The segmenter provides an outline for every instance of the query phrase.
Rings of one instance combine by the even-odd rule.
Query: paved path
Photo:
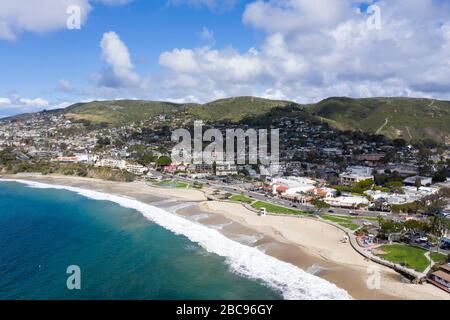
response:
[[[389,118],[387,118],[386,117],[385,122],[376,132],[376,135],[379,135],[382,131],[388,124],[389,122]]]
[[[425,256],[429,262],[429,266],[423,271],[423,274],[426,276],[429,272],[435,263],[434,262],[431,258],[430,256],[430,252],[428,251],[424,254]]]

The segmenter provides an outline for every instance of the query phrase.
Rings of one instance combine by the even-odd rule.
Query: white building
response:
[[[221,164],[217,164],[216,167],[216,176],[225,176],[236,175],[238,174],[238,170],[236,165],[231,163],[225,163]]]
[[[351,166],[346,169],[346,171],[341,174],[340,175],[340,181],[342,185],[352,185],[359,182],[367,180],[373,180],[374,178],[372,171],[373,169],[369,167],[357,166]]]
[[[127,164],[125,160],[107,159],[102,159],[96,163],[96,166],[101,167],[115,168],[122,169],[126,169],[126,166]]]
[[[431,177],[415,176],[411,176],[413,177],[408,177],[408,178],[404,180],[404,184],[408,186],[415,186],[417,181],[420,181],[420,185],[423,186],[428,186],[432,184],[432,179]]]
[[[316,181],[308,178],[302,177],[284,177],[282,178],[273,178],[272,181],[273,184],[284,185],[290,188],[307,187],[314,188],[315,184],[316,186]]]
[[[324,201],[328,204],[335,207],[349,208],[354,209],[363,207],[367,207],[369,205],[369,201],[366,197],[356,196],[341,196],[343,197],[330,198],[326,198]]]
[[[148,168],[144,167],[145,166],[139,165],[127,164],[125,168],[125,170],[129,172],[139,176],[144,175],[147,171],[148,173]]]

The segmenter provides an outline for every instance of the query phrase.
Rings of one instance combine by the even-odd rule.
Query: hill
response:
[[[180,104],[165,102],[134,100],[97,101],[86,103],[79,103],[62,110],[58,110],[58,112],[63,112],[68,119],[77,120],[87,120],[94,123],[103,123],[111,125],[118,125],[140,120],[154,116],[171,114],[184,112],[198,119],[211,122],[238,122],[247,117],[259,116],[268,112],[273,108],[286,106],[292,102],[278,101],[252,97],[235,97],[237,98],[224,99],[211,102],[203,105],[197,104]]]
[[[163,115],[183,113],[208,122],[253,122],[263,122],[270,118],[281,116],[303,117],[315,121],[323,121],[340,130],[356,130],[368,133],[384,135],[392,139],[402,138],[408,141],[430,139],[440,143],[450,144],[450,102],[426,99],[402,98],[376,98],[356,99],[341,97],[329,98],[314,104],[302,105],[288,101],[271,100],[254,97],[238,97],[234,98],[223,99],[204,104],[179,104],[166,102],[134,100],[98,101],[75,104],[65,109],[54,110],[47,112],[64,114],[68,119],[88,121],[95,124],[101,124],[115,126],[145,119],[158,115]],[[13,118],[23,118],[31,115],[20,115]]]
[[[86,120],[95,123],[104,123],[110,125],[118,125],[132,122],[158,115],[165,114],[172,114],[184,110],[184,105],[166,102],[161,102],[137,100],[117,100],[115,101],[96,101],[88,103],[78,103],[60,111],[64,113],[67,118],[73,120]]]
[[[199,119],[212,122],[221,121],[238,122],[245,118],[261,116],[267,113],[274,108],[287,106],[293,103],[292,102],[286,101],[271,100],[254,97],[237,97],[235,98],[223,99],[215,101],[202,105],[198,105],[192,106],[187,109],[187,112]]]
[[[329,98],[308,107],[308,111],[313,115],[318,117],[339,129],[346,130],[358,130],[369,133],[384,135],[393,139],[398,138],[402,138],[409,141],[414,140],[422,140],[426,138],[443,143],[450,138],[450,102],[426,99],[402,98],[370,98],[362,99],[340,98]]]

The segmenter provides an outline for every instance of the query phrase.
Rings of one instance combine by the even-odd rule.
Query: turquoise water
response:
[[[36,189],[14,182],[0,182],[0,299],[281,299],[281,295],[260,282],[251,280],[230,272],[224,258],[209,253],[183,236],[176,235],[153,223],[134,210],[122,207],[112,202],[92,200],[69,191],[52,189]],[[66,284],[67,279],[66,268],[71,265],[78,265],[81,269],[81,290],[68,291]]]

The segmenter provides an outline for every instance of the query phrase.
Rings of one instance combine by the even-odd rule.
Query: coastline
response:
[[[332,283],[345,290],[355,299],[450,299],[448,294],[429,284],[417,285],[401,282],[401,276],[394,271],[366,260],[353,249],[350,244],[341,242],[345,235],[341,230],[328,224],[315,220],[290,217],[269,216],[262,218],[240,204],[235,203],[212,201],[208,202],[203,192],[191,189],[165,189],[149,186],[143,182],[123,183],[75,177],[57,176],[44,176],[28,174],[6,175],[1,178],[29,181],[80,188],[130,198],[166,210],[210,228],[217,230],[227,238],[248,246],[257,248],[270,256],[308,271]],[[370,268],[377,268],[381,276],[381,290],[369,290],[366,284]]]

